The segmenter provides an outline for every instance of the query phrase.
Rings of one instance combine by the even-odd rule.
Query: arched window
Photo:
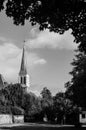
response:
[[[24,84],[26,84],[26,77],[24,77]]]
[[[21,76],[21,83],[23,82],[22,79],[23,80]]]

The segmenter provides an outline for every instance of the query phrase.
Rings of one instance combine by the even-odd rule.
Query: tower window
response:
[[[21,82],[22,84],[22,80],[23,80],[21,76]]]
[[[26,77],[24,77],[24,84],[26,84]]]
[[[85,114],[82,114],[82,118],[85,118]]]

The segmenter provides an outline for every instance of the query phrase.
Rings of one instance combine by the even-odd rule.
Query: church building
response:
[[[30,79],[27,71],[26,60],[25,51],[26,53],[25,48],[25,46],[23,46],[23,50],[22,54],[21,65],[19,73],[19,82],[22,86],[24,89],[24,90],[28,91],[27,90],[30,86]]]

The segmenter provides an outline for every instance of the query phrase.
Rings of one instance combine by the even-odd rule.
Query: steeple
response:
[[[23,47],[23,51],[22,56],[21,65],[19,75],[26,75],[27,73],[26,63],[25,58],[25,44]]]
[[[23,47],[22,57],[20,69],[19,74],[19,82],[25,90],[26,89],[29,87],[30,87],[30,83],[29,76],[27,72],[26,62],[25,51],[25,43]]]

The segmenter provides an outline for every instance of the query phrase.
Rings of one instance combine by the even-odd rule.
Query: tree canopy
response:
[[[71,81],[67,82],[66,86],[67,90],[66,93],[68,96],[68,97],[72,99],[74,103],[81,107],[86,107],[86,54],[85,54],[82,52],[78,52],[78,53],[73,60],[73,62],[71,63],[73,66],[73,70],[69,73],[73,76],[72,77]]]
[[[1,0],[0,3],[0,11],[4,9],[5,9],[6,15],[13,18],[14,24],[19,25],[19,24],[23,25],[25,24],[25,20],[29,20],[30,21],[32,25],[34,25],[38,23],[39,25],[40,30],[46,29],[47,28],[51,31],[53,31],[57,33],[63,34],[66,30],[71,29],[72,29],[72,34],[75,38],[75,42],[77,43],[81,43],[79,45],[79,49],[86,52],[86,43],[85,45],[86,39],[86,4],[86,0]]]
[[[14,122],[14,115],[24,115],[24,121],[27,122],[31,121],[34,122],[40,121],[44,121],[44,117],[45,119],[46,117],[47,121],[55,123],[55,122],[60,123],[68,123],[75,122],[75,116],[74,116],[71,121],[71,116],[76,115],[75,111],[77,108],[77,106],[74,106],[72,101],[66,97],[65,93],[60,92],[58,93],[54,96],[52,96],[52,94],[48,88],[46,87],[45,86],[41,92],[41,96],[39,97],[38,97],[34,94],[30,92],[29,93],[25,93],[23,90],[22,86],[19,84],[10,84],[4,88],[0,90],[0,114],[12,114],[12,118]]]

